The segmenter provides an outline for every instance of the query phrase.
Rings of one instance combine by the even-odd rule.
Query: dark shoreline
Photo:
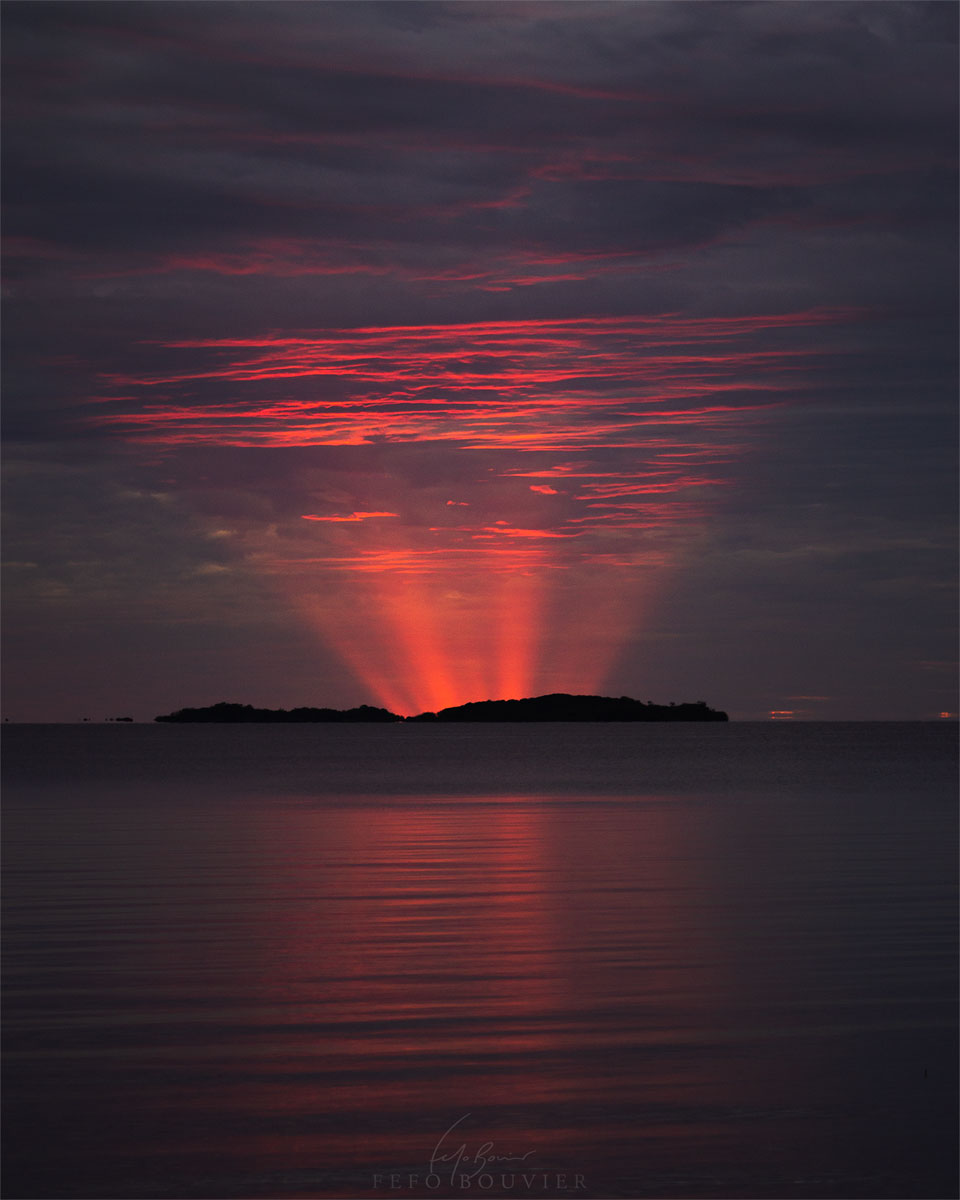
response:
[[[709,708],[704,702],[659,705],[641,702],[625,696],[618,698],[555,693],[544,696],[514,700],[487,700],[404,717],[384,709],[365,705],[347,710],[323,708],[262,709],[247,705],[223,702],[203,708],[186,708],[154,718],[157,723],[397,723],[401,722],[436,723],[645,722],[672,722],[677,721],[724,722],[729,719],[727,713]]]

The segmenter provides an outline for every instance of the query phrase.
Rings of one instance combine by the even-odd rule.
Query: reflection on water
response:
[[[271,790],[236,778],[236,787],[107,782],[13,787],[7,817],[7,1194],[14,1197],[315,1197],[499,1195],[619,1197],[942,1197],[955,1194],[954,904],[952,810],[938,785],[868,794],[852,789],[784,796],[763,785],[735,795],[637,789],[630,794],[352,795],[323,790]]]

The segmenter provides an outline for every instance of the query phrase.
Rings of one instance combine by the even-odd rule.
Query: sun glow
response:
[[[598,555],[585,563],[554,542],[507,538],[501,546],[421,547],[399,544],[399,532],[389,549],[380,545],[356,554],[310,562],[276,561],[270,575],[282,597],[341,659],[377,703],[405,716],[477,700],[517,698],[554,691],[595,692],[636,626],[662,575],[660,560],[638,565]]]
[[[454,576],[450,572],[391,567],[348,574],[333,604],[319,592],[289,591],[290,580],[277,579],[306,622],[332,647],[380,704],[403,715],[432,711],[473,700],[523,697],[553,690],[591,692],[599,685],[620,644],[632,630],[638,613],[621,586],[604,599],[600,594],[603,586],[592,573],[573,572],[562,584],[564,602],[558,605],[552,566],[511,570],[498,554],[487,554]]]
[[[378,702],[401,714],[431,711],[473,700],[598,690],[683,547],[698,535],[728,484],[729,468],[787,394],[810,386],[823,353],[793,333],[854,320],[851,310],[818,309],[773,315],[688,318],[674,314],[385,326],[151,344],[157,369],[111,379],[116,400],[98,394],[90,422],[161,450],[187,446],[313,448],[352,454],[326,485],[319,466],[298,496],[296,513],[248,527],[241,553],[327,643]],[[193,392],[202,380],[207,400],[199,405]],[[450,464],[464,467],[451,483]],[[431,483],[438,462],[443,484]]]

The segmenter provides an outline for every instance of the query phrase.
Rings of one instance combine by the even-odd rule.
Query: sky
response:
[[[957,8],[952,2],[407,2],[4,2],[4,715],[13,721],[136,718],[226,700],[271,707],[381,705],[404,715],[475,700],[568,692],[631,696],[660,703],[703,700],[739,719],[931,719],[956,710]]]

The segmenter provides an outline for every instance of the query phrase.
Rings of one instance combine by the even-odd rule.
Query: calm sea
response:
[[[956,1196],[957,1042],[956,726],[916,724],[353,726],[9,726],[5,731],[6,1200],[108,1198],[588,1197],[943,1198]]]

